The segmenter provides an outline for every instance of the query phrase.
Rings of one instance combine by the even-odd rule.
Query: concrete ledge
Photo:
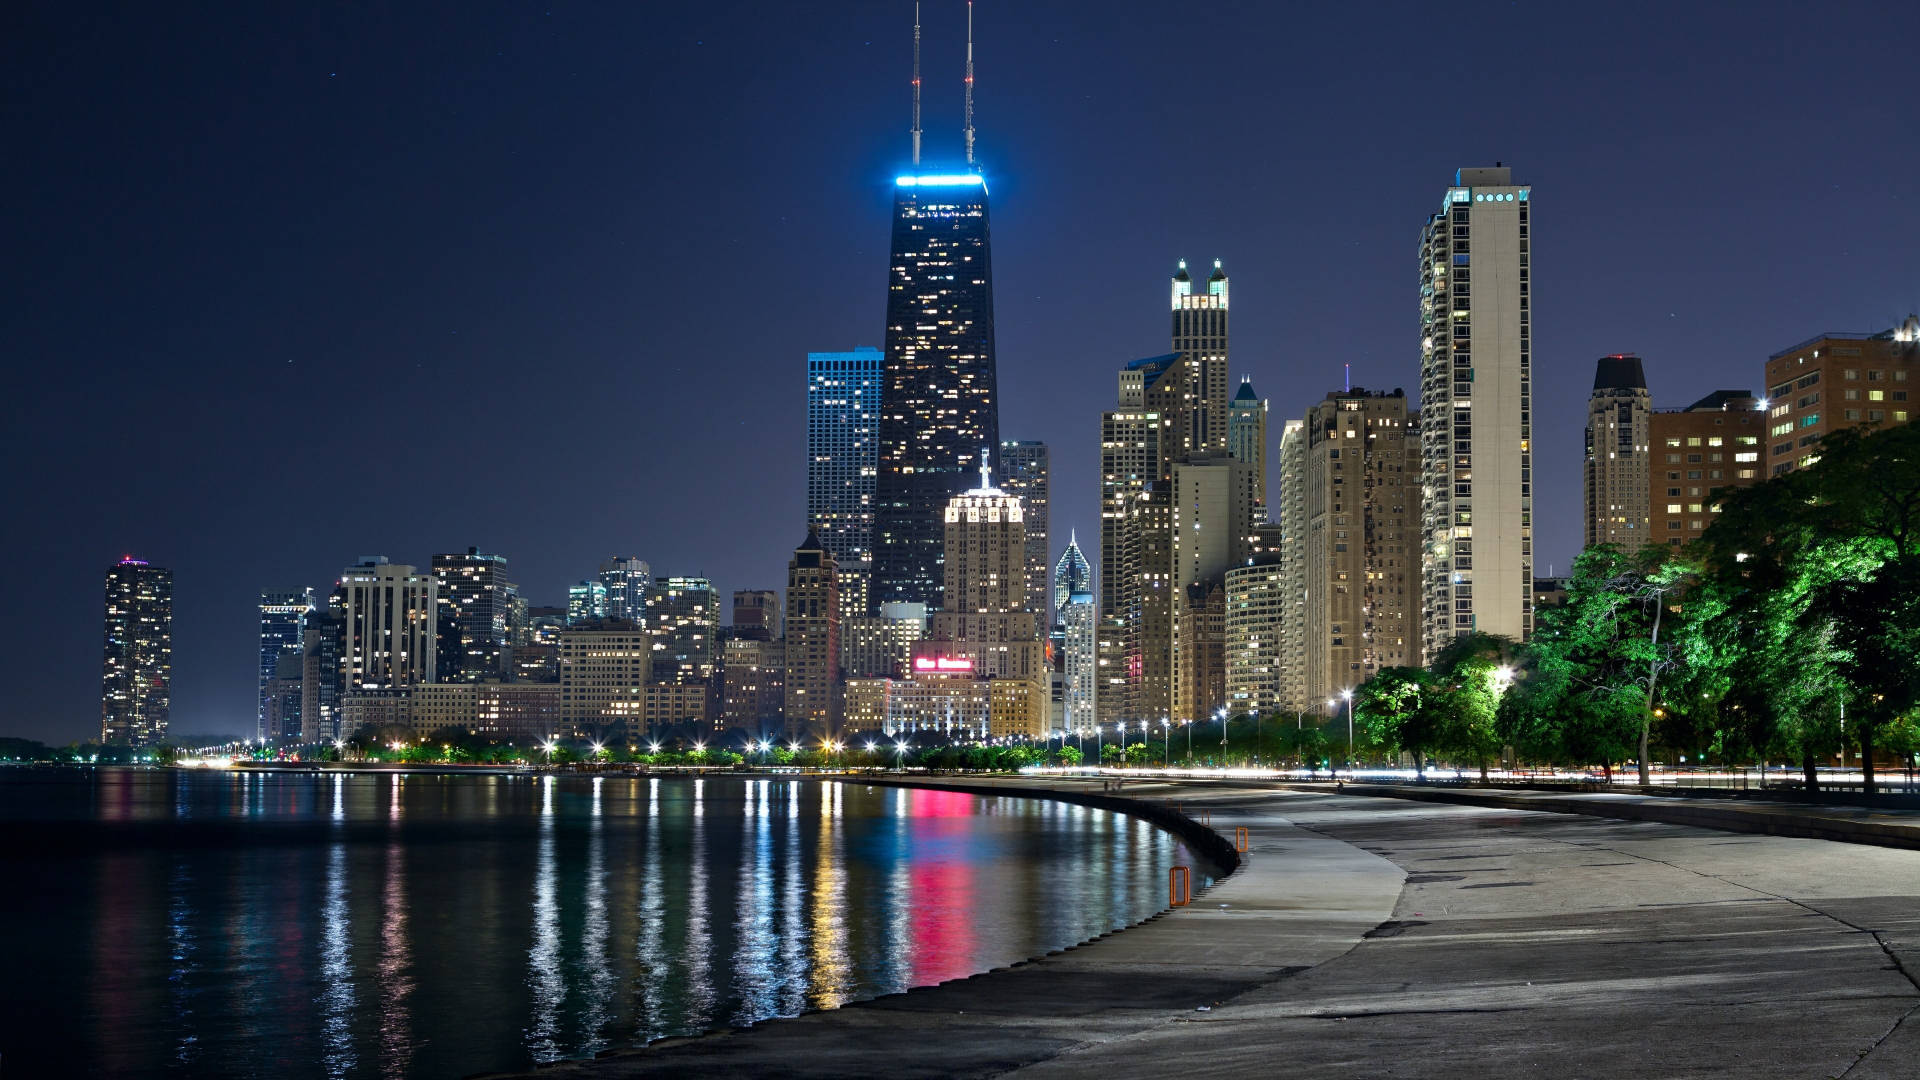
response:
[[[1920,849],[1920,817],[1874,814],[1862,808],[1744,802],[1736,804],[1718,800],[1706,805],[1664,795],[1500,791],[1412,785],[1344,782],[1338,788],[1338,793],[1516,810],[1573,814],[1691,826],[1734,832],[1815,839],[1907,849]],[[1326,785],[1288,785],[1290,789],[1328,794]]]

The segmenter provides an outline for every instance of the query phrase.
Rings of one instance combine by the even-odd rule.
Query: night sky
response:
[[[10,6],[0,25],[5,108],[5,541],[10,617],[0,623],[0,732],[63,742],[98,735],[102,571],[128,551],[176,570],[174,731],[253,731],[258,590],[273,585],[326,587],[362,553],[413,563],[471,545],[506,554],[532,604],[549,604],[613,553],[640,554],[660,573],[707,574],[721,590],[783,586],[787,555],[804,534],[804,353],[881,343],[891,178],[906,161],[911,2],[878,4],[432,5]],[[1273,402],[1272,435],[1342,378],[1375,389],[1417,384],[1417,237],[1457,167],[1505,162],[1535,191],[1536,565],[1564,569],[1579,545],[1581,430],[1595,357],[1620,350],[1644,355],[1657,406],[1681,406],[1717,388],[1759,389],[1765,356],[1825,330],[1883,330],[1920,305],[1920,87],[1912,73],[1920,6],[1905,5],[985,3],[977,7],[977,124],[992,195],[1002,434],[1053,445],[1055,550],[1073,526],[1097,565],[1097,415],[1112,404],[1116,367],[1167,347],[1166,281],[1177,259],[1224,259],[1233,280],[1233,368]],[[924,18],[928,164],[958,158],[964,3],[928,0]]]

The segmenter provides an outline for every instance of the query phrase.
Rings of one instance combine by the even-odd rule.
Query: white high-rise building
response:
[[[1065,676],[1066,704],[1063,725],[1065,731],[1074,732],[1089,730],[1096,721],[1095,713],[1097,673],[1097,613],[1092,594],[1086,591],[1077,591],[1070,594],[1068,601],[1061,609],[1061,617],[1065,627]]]
[[[1479,631],[1524,640],[1532,630],[1530,242],[1530,187],[1513,184],[1509,167],[1463,168],[1423,228],[1420,262],[1422,384],[1421,389],[1423,574],[1421,604],[1425,650],[1431,656],[1458,635]]]
[[[607,617],[638,622],[644,620],[646,595],[651,586],[652,580],[649,563],[635,556],[616,556],[600,565],[598,580],[605,588],[605,613]]]
[[[438,581],[432,574],[420,574],[414,566],[390,564],[384,556],[373,556],[343,571],[340,584],[344,617],[342,653],[346,670],[345,689],[351,692],[402,689],[434,680],[437,647]]]
[[[1281,477],[1278,505],[1281,540],[1281,586],[1285,599],[1281,628],[1279,703],[1282,709],[1303,710],[1307,708],[1306,683],[1306,544],[1308,525],[1306,492],[1307,482],[1307,438],[1304,419],[1286,420],[1279,446]]]

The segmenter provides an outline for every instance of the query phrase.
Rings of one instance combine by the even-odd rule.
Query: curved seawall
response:
[[[1144,783],[1121,795],[1075,781],[860,778],[843,782],[1054,799],[1135,815],[1176,833],[1228,873],[1186,907],[1165,909],[1139,923],[1048,954],[984,973],[824,1011],[611,1053],[595,1060],[558,1063],[533,1075],[596,1077],[775,1074],[786,1077],[991,1075],[1174,1023],[1204,1020],[1213,1008],[1340,955],[1390,917],[1405,876],[1396,866],[1349,844],[1294,827],[1245,791]],[[1241,824],[1249,827],[1250,851],[1237,854],[1230,838]],[[1172,809],[1174,803],[1206,814],[1212,828]]]

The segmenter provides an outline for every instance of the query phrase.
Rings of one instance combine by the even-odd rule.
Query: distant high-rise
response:
[[[1127,385],[1129,375],[1138,376],[1143,366],[1172,358],[1164,357],[1131,363],[1122,374],[1121,408],[1101,414],[1101,492],[1100,571],[1096,578],[1098,605],[1101,617],[1118,616],[1125,584],[1121,570],[1124,524],[1133,503],[1149,484],[1160,478],[1161,418],[1159,412],[1128,404]],[[1136,400],[1143,400],[1143,394],[1135,393]]]
[[[1630,354],[1616,354],[1599,359],[1588,404],[1585,440],[1585,545],[1612,544],[1631,551],[1650,541],[1649,471],[1651,400],[1640,357]]]
[[[332,741],[341,737],[340,699],[345,689],[345,668],[343,650],[345,618],[343,590],[336,588],[325,606],[308,615],[303,640],[301,718],[303,739],[310,742]]]
[[[1090,566],[1077,544],[1077,532],[1070,533],[1070,542],[1055,565],[1053,580],[1053,602],[1056,611],[1063,611],[1073,594],[1081,592],[1091,594],[1093,589],[1093,578]]]
[[[566,614],[566,625],[571,626],[608,617],[609,611],[608,587],[598,579],[585,579],[569,587]]]
[[[166,736],[170,713],[171,665],[172,572],[128,556],[107,570],[105,579],[101,742],[145,746],[158,742]]]
[[[275,680],[283,658],[289,655],[298,656],[302,650],[303,633],[307,618],[314,608],[313,593],[310,588],[261,591],[259,602],[260,626],[259,655],[259,698],[255,738],[267,738],[274,693],[269,684]],[[280,727],[284,728],[286,709],[280,709]]]
[[[1256,505],[1254,468],[1250,464],[1222,452],[1196,452],[1171,465],[1170,580],[1173,615],[1170,642],[1148,641],[1150,648],[1169,650],[1174,680],[1172,719],[1200,722],[1226,703],[1224,633],[1224,574],[1246,561]]]
[[[600,565],[598,579],[606,589],[606,617],[638,621],[644,618],[645,600],[652,578],[649,563],[635,556],[616,556]]]
[[[1226,705],[1232,715],[1266,714],[1287,707],[1282,697],[1284,632],[1288,607],[1297,601],[1287,595],[1284,544],[1250,557],[1248,564],[1229,569],[1225,575],[1226,610],[1224,620]]]
[[[808,354],[807,404],[808,430],[808,518],[810,526],[833,554],[841,575],[840,596],[844,616],[866,615],[874,552],[875,492],[878,464],[883,357],[880,350],[867,347],[845,352],[813,352]]]
[[[1322,702],[1357,686],[1386,666],[1418,666],[1422,661],[1419,608],[1420,562],[1419,536],[1421,443],[1418,413],[1410,413],[1405,392],[1372,393],[1359,389],[1333,392],[1307,414],[1305,428],[1305,694],[1308,702]]]
[[[1280,632],[1278,707],[1298,711],[1308,708],[1305,676],[1306,656],[1306,546],[1308,530],[1307,498],[1307,440],[1305,420],[1286,420],[1280,442],[1280,489],[1278,503],[1280,590],[1283,599]]]
[[[341,585],[343,596],[342,660],[345,666],[344,688],[350,692],[397,690],[433,681],[437,655],[438,579],[430,574],[419,574],[414,566],[390,564],[384,556],[373,556],[342,572]]]
[[[1087,731],[1096,722],[1095,709],[1097,690],[1097,616],[1093,596],[1084,587],[1070,592],[1065,603],[1058,606],[1065,628],[1065,668],[1066,704],[1063,729],[1072,732]]]
[[[1050,625],[1048,576],[1049,542],[1049,451],[1046,443],[1035,441],[1004,441],[1000,444],[998,460],[994,465],[1001,489],[1021,500],[1026,538],[1026,561],[1029,593],[1028,605],[1042,629]]]
[[[710,684],[720,659],[718,637],[720,603],[718,593],[709,580],[702,577],[668,577],[654,581],[647,594],[645,629],[653,636],[651,678],[655,683]]]
[[[1532,631],[1532,567],[1530,187],[1512,184],[1510,167],[1462,168],[1423,228],[1419,271],[1424,572],[1421,598],[1424,648],[1435,653],[1457,636],[1476,631],[1522,640]]]
[[[1184,259],[1180,261],[1171,285],[1172,347],[1183,373],[1189,405],[1171,431],[1171,449],[1181,455],[1207,451],[1228,452],[1228,423],[1229,295],[1227,278],[1217,258],[1203,293],[1196,294]]]
[[[1268,401],[1258,398],[1248,377],[1243,379],[1237,392],[1227,406],[1228,421],[1227,448],[1229,455],[1252,466],[1255,482],[1253,519],[1257,522],[1267,520],[1267,465],[1266,446],[1268,426]]]
[[[507,664],[512,585],[507,579],[507,557],[481,552],[470,546],[465,553],[434,554],[430,565],[437,581],[442,631],[437,678],[441,681],[473,681],[504,676]]]
[[[839,658],[840,611],[837,568],[832,553],[811,529],[790,560],[786,604],[786,627],[784,716],[788,737],[794,740],[810,732],[826,739],[836,736],[840,731]]]
[[[942,587],[943,516],[949,499],[967,488],[983,454],[999,443],[987,186],[982,176],[972,172],[904,174],[896,179],[890,261],[875,503],[874,567],[868,605],[899,601],[938,604]]]
[[[779,639],[784,633],[782,606],[778,590],[736,590],[732,595],[731,624],[737,631],[765,631],[769,639]]]
[[[1026,570],[1025,511],[1019,498],[993,484],[987,468],[981,468],[980,486],[953,497],[944,515],[946,555],[941,609],[932,615],[932,634],[917,647],[916,655],[932,654],[971,661],[969,670],[977,676],[1009,677],[1033,681],[1044,680],[1044,649],[1036,616],[1030,608]]]
[[[1898,325],[1879,332],[1827,332],[1770,355],[1764,368],[1770,445],[1762,460],[1766,476],[1777,476],[1812,465],[1818,458],[1817,443],[1825,434],[1839,429],[1864,426],[1892,426],[1910,422],[1907,382],[1920,368],[1920,316],[1910,315]]]
[[[1700,537],[1717,510],[1717,503],[1731,491],[1761,482],[1767,476],[1763,462],[1768,427],[1796,423],[1790,419],[1771,421],[1765,403],[1746,390],[1719,390],[1682,409],[1658,410],[1649,415],[1647,442],[1652,446],[1644,479],[1650,489],[1648,504],[1649,518],[1644,541],[1679,547]],[[1817,407],[1821,390],[1795,398],[1783,398],[1773,407],[1791,413],[1797,402],[1811,396],[1814,400],[1799,408]],[[1838,392],[1841,402],[1855,401],[1862,391],[1844,387]],[[1839,368],[1841,375],[1874,369]]]

